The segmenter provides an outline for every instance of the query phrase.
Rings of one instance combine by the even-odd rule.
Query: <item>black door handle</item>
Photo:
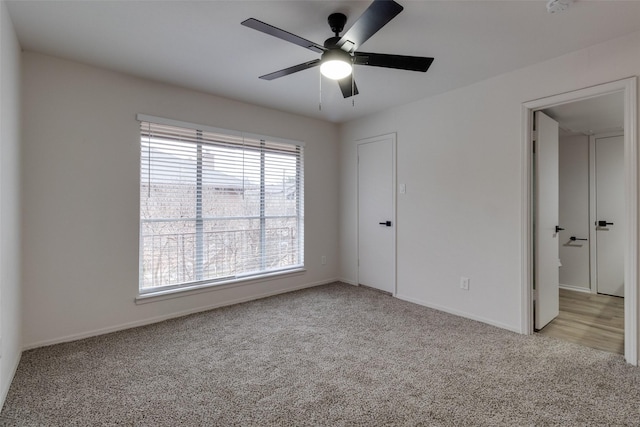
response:
[[[561,226],[556,226],[555,228],[555,232],[558,233],[559,231],[563,231],[565,229],[560,227]]]
[[[583,238],[576,238],[575,236],[571,236],[570,239],[572,241],[586,241],[589,239]]]
[[[606,227],[608,225],[614,225],[614,223],[612,222],[608,222],[605,220],[600,220],[598,221],[597,221],[596,225],[600,227]]]
[[[391,221],[384,221],[386,222],[381,222],[378,224],[383,225],[384,225],[388,227],[390,227],[392,225]]]

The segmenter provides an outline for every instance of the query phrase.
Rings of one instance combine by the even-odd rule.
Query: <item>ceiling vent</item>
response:
[[[550,0],[547,4],[547,11],[550,13],[558,13],[563,11],[569,8],[569,7],[573,2],[573,0]]]

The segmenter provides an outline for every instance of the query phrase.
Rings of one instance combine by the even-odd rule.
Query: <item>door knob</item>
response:
[[[586,241],[589,239],[583,238],[578,238],[574,236],[571,236],[570,239],[572,241]]]
[[[560,226],[555,226],[555,232],[558,233],[559,231],[563,231],[565,229],[560,227]]]
[[[390,227],[392,225],[391,221],[384,221],[386,222],[381,222],[378,224],[383,225],[384,225],[388,227]]]
[[[614,225],[614,223],[612,222],[608,222],[605,220],[600,220],[595,224],[599,227],[606,227],[608,225]]]

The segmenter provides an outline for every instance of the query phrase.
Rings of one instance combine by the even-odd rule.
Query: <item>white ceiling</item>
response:
[[[353,107],[351,99],[343,99],[335,82],[324,80],[322,84],[322,110],[319,110],[320,77],[316,68],[272,81],[259,80],[258,76],[317,58],[315,53],[240,25],[241,21],[253,17],[320,44],[332,34],[325,20],[330,13],[341,12],[349,16],[345,31],[369,5],[369,1],[100,1],[7,1],[8,9],[23,49],[45,53],[229,98],[335,122],[343,122],[391,107],[438,94],[595,44],[640,30],[640,1],[577,1],[565,12],[554,14],[546,13],[546,1],[432,1],[398,0],[405,10],[362,46],[362,51],[436,57],[428,73],[422,73],[358,66],[354,74],[360,90]]]
[[[614,131],[622,131],[624,126],[624,92],[618,92],[610,94],[557,106],[544,110],[544,112],[557,121],[565,134],[585,134],[589,135]]]

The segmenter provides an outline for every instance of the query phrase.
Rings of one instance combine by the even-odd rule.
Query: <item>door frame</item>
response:
[[[596,139],[611,137],[623,136],[623,131],[612,131],[610,132],[605,132],[592,135],[589,135],[589,252],[590,274],[590,281],[589,288],[591,293],[597,294],[597,233],[593,222],[597,220],[596,183],[596,164],[595,145]]]
[[[533,334],[533,303],[534,299],[533,286],[534,265],[533,260],[533,186],[533,136],[531,131],[534,111],[617,92],[623,92],[624,96],[625,204],[625,220],[627,228],[627,238],[625,242],[625,273],[624,330],[624,356],[627,363],[637,366],[639,363],[638,356],[638,223],[638,168],[637,129],[637,77],[632,77],[538,99],[523,103],[521,107],[521,171],[522,194],[521,207],[521,334]]]
[[[396,189],[397,185],[396,171],[397,147],[396,133],[384,134],[367,138],[356,140],[356,216],[356,286],[360,286],[359,275],[360,269],[359,262],[360,232],[359,234],[360,225],[359,221],[360,217],[360,213],[359,198],[360,194],[359,169],[359,146],[365,144],[372,143],[388,139],[392,139],[392,204],[392,220],[393,228],[392,232],[393,248],[393,294],[394,298],[397,294],[397,201],[397,193]]]

